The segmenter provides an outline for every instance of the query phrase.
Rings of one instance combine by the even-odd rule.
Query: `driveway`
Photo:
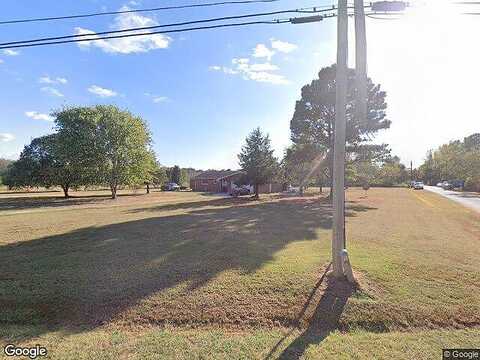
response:
[[[468,192],[461,192],[446,190],[444,190],[441,188],[433,186],[425,186],[425,190],[433,192],[457,202],[465,206],[480,212],[480,194]]]

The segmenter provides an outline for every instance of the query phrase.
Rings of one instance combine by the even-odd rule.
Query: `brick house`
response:
[[[240,179],[243,174],[243,172],[239,170],[209,170],[201,173],[190,180],[190,188],[194,191],[208,192],[217,193],[231,193],[232,189],[234,183]]]
[[[239,180],[245,173],[240,170],[208,170],[196,176],[190,180],[190,187],[193,191],[217,193],[226,193],[230,194],[235,186],[235,182]],[[259,193],[274,193],[281,192],[283,189],[282,184],[278,183],[271,183],[267,184],[259,185]],[[251,186],[251,190],[253,193],[253,186]]]

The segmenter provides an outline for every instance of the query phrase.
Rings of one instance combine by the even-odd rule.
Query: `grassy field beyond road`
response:
[[[316,358],[337,353],[336,358],[374,358],[387,354],[389,349],[401,359],[407,348],[413,354],[424,352],[433,359],[439,358],[440,348],[449,344],[468,347],[480,342],[480,269],[480,215],[435,194],[404,189],[372,189],[367,192],[352,188],[347,194],[347,246],[361,289],[355,289],[334,281],[325,273],[330,259],[331,209],[325,198],[316,196],[297,198],[270,195],[257,202],[191,193],[153,193],[149,195],[125,196],[115,201],[99,198],[71,199],[70,203],[46,197],[33,199],[31,195],[0,195],[0,341],[51,344],[53,358],[161,358],[162,350],[166,358]],[[423,346],[409,346],[420,338]]]

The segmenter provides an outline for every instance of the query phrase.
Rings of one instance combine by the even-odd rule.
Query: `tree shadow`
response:
[[[201,208],[209,206],[210,207],[226,207],[245,204],[251,204],[252,202],[251,198],[239,197],[235,198],[231,197],[223,197],[219,198],[199,201],[194,201],[178,202],[171,204],[164,204],[156,206],[150,206],[142,208],[136,208],[129,211],[130,213],[153,212],[167,211],[180,210],[188,210]],[[260,202],[257,204],[261,204]]]
[[[17,196],[9,198],[0,198],[0,212],[4,211],[19,210],[25,210],[43,208],[55,208],[80,205],[95,204],[107,200],[111,200],[111,194],[89,194],[80,196],[72,195],[68,198],[64,198],[63,193],[59,193],[55,196]],[[118,194],[117,197],[131,197],[144,195],[143,193],[133,194]]]
[[[182,289],[178,290],[179,303],[165,301],[150,312],[138,314],[142,321],[153,323],[199,324],[218,321],[218,312],[207,304],[201,304],[198,313],[187,309],[189,298],[193,291],[201,287],[226,270],[235,270],[245,274],[254,272],[267,262],[272,261],[275,254],[292,242],[316,239],[318,228],[331,229],[331,209],[330,204],[286,202],[261,203],[250,206],[231,206],[224,208],[193,209],[185,214],[165,214],[143,219],[95,227],[86,227],[66,233],[23,242],[0,246],[0,324],[45,324],[49,329],[72,328],[93,328],[112,321],[150,296],[181,285]],[[325,298],[321,310],[333,305],[332,296]],[[230,308],[237,309],[244,305],[240,302]],[[177,307],[184,300],[184,308]],[[201,312],[202,318],[194,317]],[[241,316],[239,321],[248,321]]]

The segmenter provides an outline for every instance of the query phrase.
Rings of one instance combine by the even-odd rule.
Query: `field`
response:
[[[118,200],[110,200],[106,192],[73,193],[74,199],[63,200],[58,193],[24,194],[0,193],[0,343],[47,345],[51,359],[141,359],[174,358],[316,359],[320,358],[351,359],[439,359],[443,347],[480,347],[480,215],[433,193],[403,189],[350,189],[347,193],[347,246],[358,283],[357,288],[329,277],[331,209],[325,196],[311,194],[302,198],[265,194],[259,202],[193,193],[121,194]]]

